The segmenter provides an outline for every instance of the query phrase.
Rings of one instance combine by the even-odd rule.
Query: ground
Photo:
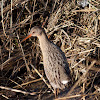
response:
[[[100,0],[92,0],[88,2],[87,0],[30,0],[2,0],[0,3],[0,41],[0,96],[0,100],[4,100],[8,99],[13,100],[38,100],[36,99],[45,100],[51,100],[55,98],[52,89],[48,88],[49,83],[45,75],[43,67],[43,59],[41,51],[39,46],[39,42],[37,38],[31,38],[22,43],[20,43],[27,35],[30,30],[33,26],[39,26],[45,29],[47,35],[50,41],[57,45],[65,54],[68,61],[71,72],[71,83],[65,92],[63,91],[59,94],[58,98],[62,100],[68,99],[69,100],[81,100],[79,99],[88,100],[100,100]],[[47,84],[42,80],[46,80]],[[31,66],[33,64],[34,68]],[[33,69],[36,68],[37,70]]]

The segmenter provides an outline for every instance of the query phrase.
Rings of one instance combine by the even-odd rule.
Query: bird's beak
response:
[[[21,41],[21,44],[23,42],[32,36],[32,34],[29,34],[28,36]]]

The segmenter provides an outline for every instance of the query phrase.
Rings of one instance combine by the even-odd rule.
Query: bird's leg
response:
[[[56,99],[57,97],[57,89],[54,89],[54,93]]]
[[[57,97],[60,92],[58,87],[56,91],[57,93]]]
[[[58,88],[53,90],[55,91],[54,92],[54,93],[56,99],[59,93],[60,92]]]

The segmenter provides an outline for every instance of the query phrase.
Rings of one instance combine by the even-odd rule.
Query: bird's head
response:
[[[30,32],[29,32],[27,37],[21,41],[21,43],[24,42],[24,41],[32,36],[36,37],[34,36],[39,37],[45,32],[42,31],[45,31],[41,28],[37,26],[36,26],[32,28],[31,28]]]
[[[36,26],[32,28],[31,29],[28,35],[32,36],[36,36],[37,37],[42,35],[43,29],[37,26]]]

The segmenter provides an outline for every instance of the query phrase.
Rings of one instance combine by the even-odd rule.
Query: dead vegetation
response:
[[[48,0],[2,0],[0,3],[0,32],[0,78],[0,99],[7,99],[18,100],[16,99],[26,100],[30,99],[31,100],[40,99],[44,100],[53,96],[52,89],[48,83],[43,70],[43,64],[41,51],[39,45],[38,38],[31,38],[21,44],[20,42],[27,34],[33,26],[40,26],[44,28],[50,40],[60,47],[65,54],[67,58],[70,67],[72,78],[72,84],[70,84],[71,88],[65,95],[64,97],[60,96],[59,100],[71,99],[74,98],[80,100],[80,99],[87,100],[100,100],[100,0],[90,0],[89,2],[86,0]]]

